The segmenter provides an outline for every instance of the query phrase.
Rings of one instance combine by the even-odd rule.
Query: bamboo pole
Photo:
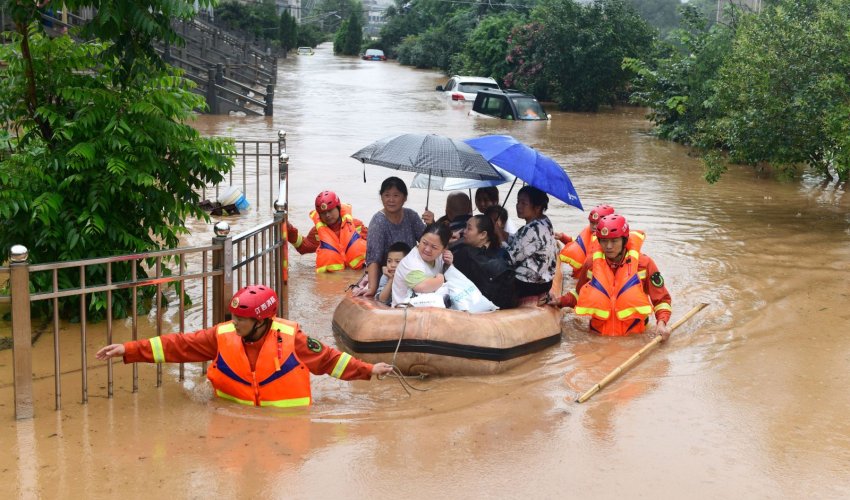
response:
[[[612,371],[603,379],[586,392],[579,397],[575,402],[583,403],[633,365],[638,360],[652,349],[661,343],[662,338],[659,334],[649,343]],[[709,305],[706,303],[701,303],[692,309],[671,326],[671,333],[697,313]]]

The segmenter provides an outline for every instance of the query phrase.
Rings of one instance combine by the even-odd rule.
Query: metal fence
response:
[[[34,417],[31,311],[35,303],[46,301],[52,317],[55,393],[55,408],[60,410],[62,397],[60,355],[63,347],[60,340],[60,301],[79,300],[79,346],[81,354],[82,402],[88,402],[88,374],[86,345],[88,324],[87,318],[88,306],[93,299],[105,303],[106,343],[112,343],[115,326],[112,320],[117,293],[128,302],[129,335],[134,340],[138,339],[140,326],[157,335],[162,334],[167,301],[176,305],[180,332],[210,327],[226,319],[227,307],[235,289],[254,283],[263,283],[275,289],[281,299],[278,314],[288,316],[286,220],[288,193],[288,156],[285,152],[285,132],[280,131],[277,143],[277,162],[269,162],[267,171],[272,172],[277,163],[278,195],[274,202],[274,219],[235,236],[230,236],[230,226],[225,222],[218,222],[209,245],[66,262],[31,265],[27,262],[28,250],[19,244],[11,249],[9,267],[0,267],[0,272],[9,275],[9,295],[0,295],[0,302],[11,302],[15,412],[17,419]],[[261,185],[260,148],[274,151],[272,142],[254,141],[236,141],[242,155],[246,151],[256,156],[255,183]],[[48,278],[38,281],[51,283],[49,289],[30,292],[34,277],[45,272]],[[139,315],[139,300],[149,300],[153,322]],[[111,359],[107,367],[107,395],[113,396],[113,372]],[[78,275],[78,286],[61,286],[60,276]],[[133,364],[132,391],[138,391],[138,368]],[[162,384],[162,366],[157,364],[157,387]],[[115,269],[122,267],[124,279],[115,281]],[[91,275],[103,276],[97,283],[90,280]],[[184,379],[184,367],[179,366],[179,379]],[[247,171],[243,166],[243,178]]]

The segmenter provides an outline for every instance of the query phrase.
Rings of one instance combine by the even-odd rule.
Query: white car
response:
[[[459,101],[470,102],[474,101],[478,92],[482,90],[488,90],[499,89],[499,85],[493,78],[485,77],[463,76],[454,75],[449,79],[445,85],[437,86],[435,90],[443,92],[454,101]]]
[[[313,55],[314,53],[313,49],[310,47],[298,47],[296,53],[299,55]]]

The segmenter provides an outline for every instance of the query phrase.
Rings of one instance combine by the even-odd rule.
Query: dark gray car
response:
[[[483,90],[478,92],[472,108],[473,113],[509,120],[518,120],[533,121],[546,120],[550,118],[535,97],[513,90]]]

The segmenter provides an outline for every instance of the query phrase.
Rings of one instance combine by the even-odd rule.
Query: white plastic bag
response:
[[[427,293],[416,293],[411,290],[407,293],[407,299],[398,305],[413,307],[438,307],[441,309],[446,309],[446,297],[449,293],[448,287],[444,284],[435,291]]]
[[[473,313],[493,311],[499,308],[483,295],[473,282],[468,279],[465,275],[452,265],[444,274],[447,282],[443,286],[447,288],[449,297],[451,300],[451,308],[457,310],[468,311]]]
[[[428,293],[417,294],[413,296],[409,296],[406,301],[398,305],[416,307],[429,307],[446,308],[445,299],[447,292],[442,286],[441,288],[434,292]]]

